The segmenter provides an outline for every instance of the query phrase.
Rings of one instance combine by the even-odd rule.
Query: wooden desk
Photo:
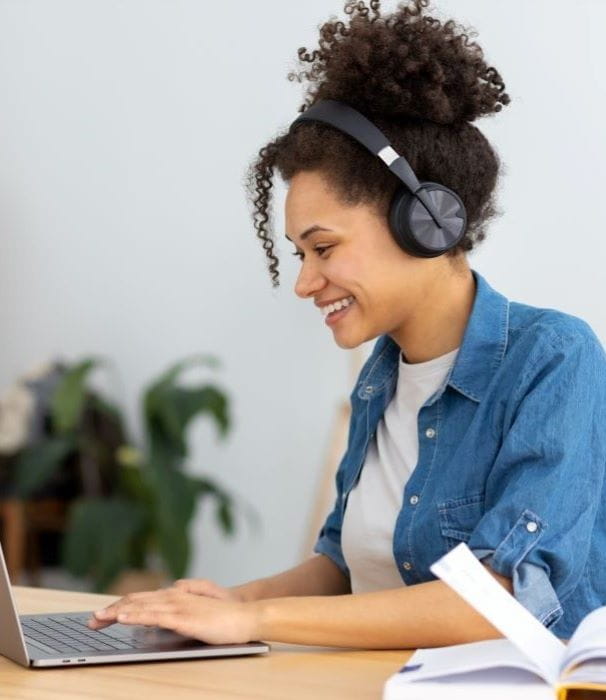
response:
[[[255,698],[261,700],[301,700],[380,699],[385,679],[402,666],[411,653],[404,651],[356,651],[274,644],[270,653],[259,657],[193,660],[173,662],[137,663],[52,669],[26,669],[0,656],[0,695],[7,700],[156,700]],[[91,610],[99,608],[116,598],[108,596],[20,587],[14,587],[14,595],[21,614]]]

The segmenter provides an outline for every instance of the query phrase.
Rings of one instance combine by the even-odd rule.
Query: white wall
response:
[[[190,571],[229,584],[296,564],[337,401],[348,392],[348,354],[335,347],[317,311],[291,294],[296,263],[285,247],[283,288],[272,293],[241,186],[246,165],[264,142],[291,122],[302,99],[302,87],[285,79],[300,46],[315,47],[318,24],[335,14],[343,18],[341,1],[310,0],[306,2],[204,3],[193,0],[0,0],[0,329],[0,389],[7,388],[15,376],[58,353],[71,360],[92,352],[113,357],[122,379],[105,382],[129,408],[133,429],[137,431],[136,396],[142,385],[172,361],[192,352],[216,353],[224,362],[219,379],[233,397],[235,428],[227,444],[219,445],[207,424],[193,428],[194,465],[221,479],[255,507],[263,519],[262,532],[252,533],[244,526],[235,541],[224,541],[206,511],[195,523],[197,551]],[[469,260],[499,290],[514,299],[581,315],[606,340],[603,258],[606,253],[601,216],[606,148],[601,121],[606,105],[603,71],[606,53],[600,30],[606,25],[606,4],[598,0],[515,0],[504,4],[482,0],[441,0],[438,13],[477,27],[488,60],[501,71],[513,102],[499,116],[479,122],[508,167],[499,198],[506,215],[493,224],[488,240]],[[282,235],[282,187],[276,206],[276,230]]]

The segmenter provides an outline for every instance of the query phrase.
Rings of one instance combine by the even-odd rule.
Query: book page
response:
[[[404,680],[405,674],[394,674],[387,681],[384,687],[383,700],[513,700],[517,698],[524,700],[554,700],[554,690],[543,679],[524,670],[516,668],[499,668],[482,670],[466,673],[449,675],[417,683],[411,683]]]
[[[477,559],[465,543],[461,543],[436,562],[430,568],[432,572],[450,586],[465,600],[482,615],[536,665],[545,680],[554,686],[558,680],[566,646],[550,632],[525,608],[511,595],[498,582]]]
[[[555,700],[553,689],[541,679],[516,669],[501,669],[497,671],[479,671],[474,674],[451,676],[416,684],[404,683],[396,676],[390,677],[384,687],[383,700],[515,700]]]
[[[602,690],[606,690],[606,658],[588,661],[579,666],[567,674],[560,686],[569,689],[586,687],[590,684],[598,687]]]
[[[408,682],[422,681],[457,674],[463,674],[490,669],[516,668],[542,678],[539,669],[507,639],[497,639],[436,648],[420,649],[413,654],[406,665],[400,672],[401,682]]]
[[[606,658],[606,605],[594,610],[582,620],[571,638],[563,660],[561,671],[568,670],[580,663],[589,659]]]

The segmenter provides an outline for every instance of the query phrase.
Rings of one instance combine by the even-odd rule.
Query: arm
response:
[[[388,648],[409,648],[441,646],[501,637],[500,633],[442,581],[432,581],[408,587],[353,595],[344,595],[331,598],[320,597],[287,598],[259,601],[255,603],[258,620],[256,630],[260,638],[289,643],[383,649]],[[511,592],[511,581],[491,572],[495,578]]]
[[[215,644],[244,642],[259,639],[290,643],[384,649],[445,645],[498,637],[499,633],[482,617],[441,581],[433,581],[413,586],[362,594],[286,597],[248,601],[224,600],[193,594],[179,587],[144,593],[131,594],[94,615],[89,624],[95,630],[117,621],[125,624],[156,625]],[[491,572],[511,592],[511,581]]]
[[[349,581],[339,568],[326,555],[315,555],[299,565],[277,575],[253,581],[230,589],[236,596],[240,600],[248,602],[257,600],[290,596],[329,596],[350,593],[350,585]]]
[[[263,599],[284,597],[322,595],[330,596],[349,593],[350,589],[349,579],[330,558],[324,555],[315,555],[299,565],[286,571],[273,576],[259,579],[230,588],[225,588],[208,579],[180,579],[175,582],[174,587],[187,593],[219,599],[243,602],[250,602]]]

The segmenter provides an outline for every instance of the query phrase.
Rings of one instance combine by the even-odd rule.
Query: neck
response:
[[[431,283],[429,293],[422,295],[422,300],[404,326],[389,335],[399,345],[407,363],[414,364],[428,361],[454,350],[460,346],[472,310],[476,292],[475,281],[471,271],[468,267],[463,273],[445,276]]]

